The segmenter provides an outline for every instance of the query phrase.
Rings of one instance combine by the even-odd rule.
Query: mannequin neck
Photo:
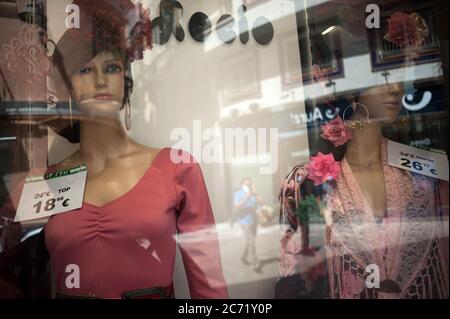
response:
[[[345,156],[348,162],[352,166],[365,168],[381,164],[381,142],[383,137],[381,132],[382,128],[379,122],[372,122],[365,124],[363,129],[354,129],[352,132],[352,139],[348,142]]]
[[[133,143],[124,130],[120,122],[120,118],[116,118],[97,120],[82,120],[80,124],[80,155],[87,161],[101,162],[118,157],[126,153],[129,148]]]

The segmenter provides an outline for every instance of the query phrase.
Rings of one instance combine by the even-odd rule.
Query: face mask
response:
[[[250,191],[249,187],[247,185],[243,185],[242,188],[244,191],[244,192],[249,193]]]

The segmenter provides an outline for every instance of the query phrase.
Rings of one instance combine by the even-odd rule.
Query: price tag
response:
[[[14,222],[26,221],[46,217],[79,208],[82,206],[87,173],[87,169],[86,165],[82,165],[68,169],[56,171],[45,175],[37,176],[30,176],[26,178]]]
[[[420,149],[388,140],[387,149],[388,147],[388,164],[392,166],[396,167],[416,173],[444,180],[449,182],[449,174],[448,159],[447,155]]]

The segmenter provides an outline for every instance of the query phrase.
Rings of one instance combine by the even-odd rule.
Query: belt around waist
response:
[[[168,287],[162,287],[158,286],[158,287],[147,288],[136,290],[124,292],[121,295],[121,299],[175,299],[174,292],[174,288],[172,282]],[[102,299],[102,298],[90,295],[77,295],[65,294],[57,292],[56,295],[56,299]]]

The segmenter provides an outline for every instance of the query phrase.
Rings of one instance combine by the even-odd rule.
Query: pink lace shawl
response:
[[[448,298],[448,230],[444,229],[444,219],[448,224],[448,213],[445,218],[442,213],[441,199],[436,180],[392,167],[387,164],[386,140],[382,141],[382,159],[388,207],[387,217],[382,227],[377,226],[374,216],[345,158],[341,162],[341,174],[326,196],[326,207],[324,215],[326,224],[326,232],[325,236],[327,264],[331,298]],[[297,258],[292,257],[305,249],[304,229],[293,212],[301,199],[300,188],[307,175],[303,165],[298,165],[283,182],[280,196],[282,217],[287,219],[289,235],[284,234],[281,243],[280,276],[288,276],[295,272]],[[371,264],[377,265],[380,272],[380,281],[388,279],[395,281],[400,288],[400,293],[386,293],[376,289],[368,289],[365,283],[366,267]]]

